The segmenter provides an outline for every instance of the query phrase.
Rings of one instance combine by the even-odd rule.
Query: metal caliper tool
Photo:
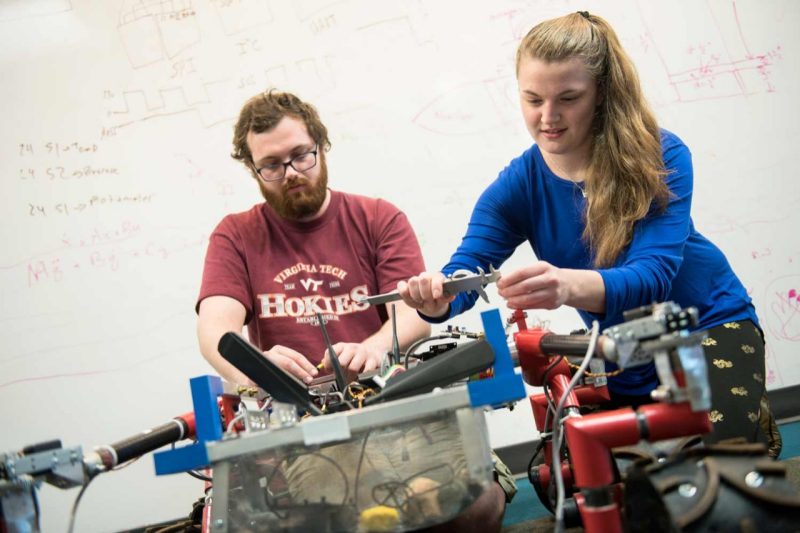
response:
[[[482,299],[488,303],[489,301],[484,289],[489,283],[496,282],[502,274],[490,265],[488,275],[481,267],[477,267],[478,273],[474,273],[467,270],[457,270],[447,277],[443,284],[444,294],[448,296],[457,294],[462,292],[475,291]],[[363,298],[359,301],[373,305],[377,305],[402,300],[397,290],[386,293]]]

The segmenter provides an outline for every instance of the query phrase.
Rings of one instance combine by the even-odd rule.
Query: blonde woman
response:
[[[479,198],[461,244],[441,272],[420,274],[397,286],[405,301],[430,322],[442,322],[472,307],[476,295],[442,296],[444,274],[500,265],[526,240],[540,260],[527,266],[505,273],[496,286],[510,309],[554,309],[564,305],[576,308],[587,325],[597,319],[602,329],[620,322],[624,310],[666,300],[699,308],[700,328],[710,331],[706,348],[712,391],[714,433],[706,439],[711,442],[738,437],[769,442],[773,457],[780,452],[780,437],[766,405],[764,343],[754,306],[721,250],[695,229],[690,214],[694,173],[689,149],[676,135],[660,128],[642,93],[636,70],[610,25],[600,17],[582,11],[535,25],[521,42],[517,51],[516,66],[522,117],[535,143],[506,167]],[[628,369],[608,381],[615,405],[637,405],[648,402],[657,381],[653,365]]]

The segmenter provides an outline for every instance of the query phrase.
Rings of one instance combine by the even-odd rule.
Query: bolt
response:
[[[749,486],[755,488],[760,487],[764,482],[764,477],[759,473],[755,471],[750,471],[745,477],[745,483]]]

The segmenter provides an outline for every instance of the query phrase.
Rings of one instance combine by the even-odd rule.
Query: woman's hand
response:
[[[444,294],[443,284],[446,279],[441,272],[424,272],[419,275],[398,283],[397,288],[398,292],[408,306],[417,310],[428,317],[440,317],[447,313],[451,302],[455,299],[455,296],[448,296]]]
[[[507,301],[508,307],[512,309],[556,309],[568,302],[570,294],[570,282],[565,270],[556,267],[544,261],[540,261],[504,274],[497,282],[498,294]]]

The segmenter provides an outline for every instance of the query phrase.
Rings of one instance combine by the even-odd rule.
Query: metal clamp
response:
[[[490,265],[488,275],[481,267],[477,267],[478,273],[474,273],[467,270],[458,270],[449,275],[443,283],[443,288],[445,296],[451,296],[463,292],[475,291],[482,299],[488,303],[489,301],[484,289],[489,283],[493,283],[500,279],[501,273],[495,269]],[[402,299],[397,290],[386,293],[365,297],[360,300],[360,303],[367,303],[371,305],[378,305],[400,300]]]

